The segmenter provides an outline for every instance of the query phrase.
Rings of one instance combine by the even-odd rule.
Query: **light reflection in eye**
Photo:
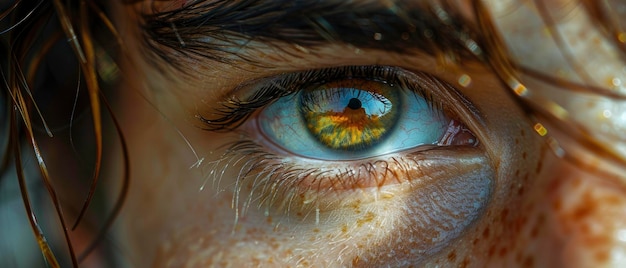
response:
[[[378,78],[352,78],[323,83],[281,98],[264,109],[259,116],[258,123],[262,133],[279,146],[291,153],[310,158],[333,160],[353,160],[387,154],[412,148],[422,145],[433,145],[438,144],[446,132],[451,120],[445,116],[442,110],[434,106],[418,93]]]

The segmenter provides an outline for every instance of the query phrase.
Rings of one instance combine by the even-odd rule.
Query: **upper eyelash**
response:
[[[195,116],[204,124],[203,129],[211,131],[227,131],[235,129],[239,126],[256,110],[263,107],[277,99],[292,94],[285,87],[279,84],[272,85],[274,86],[265,87],[255,92],[253,96],[246,100],[242,100],[236,97],[230,97],[225,101],[221,103],[221,107],[214,110],[213,114],[219,117],[211,119],[199,114]]]
[[[383,66],[346,66],[340,67],[312,70],[278,76],[260,82],[262,86],[249,88],[253,90],[253,94],[245,99],[240,99],[235,96],[227,97],[225,101],[221,103],[221,107],[214,110],[212,114],[217,117],[211,118],[199,114],[195,116],[204,124],[203,129],[211,131],[230,131],[235,129],[243,123],[257,110],[264,107],[269,104],[278,99],[295,93],[303,89],[338,79],[368,79],[396,84],[401,88],[409,90],[417,94],[421,97],[425,98],[431,109],[436,108],[445,110],[443,102],[435,100],[430,92],[421,85],[411,81],[401,73],[398,68]]]

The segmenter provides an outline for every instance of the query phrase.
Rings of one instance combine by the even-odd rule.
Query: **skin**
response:
[[[235,67],[208,61],[183,59],[196,70],[183,79],[173,69],[148,63],[142,53],[132,53],[125,63],[125,78],[118,105],[123,116],[119,116],[129,145],[132,179],[127,202],[119,220],[118,233],[131,266],[177,267],[304,266],[406,266],[410,263],[420,266],[497,267],[617,267],[626,260],[626,196],[624,186],[614,178],[603,178],[587,172],[555,156],[543,137],[532,131],[536,122],[529,119],[515,98],[490,69],[480,63],[469,63],[461,68],[443,64],[432,56],[416,53],[402,55],[374,50],[357,50],[353,47],[338,44],[321,47],[312,53],[289,47],[283,48],[292,53],[285,53],[269,47],[254,51],[251,55],[271,64],[273,68],[261,68],[241,63]],[[480,148],[464,155],[490,170],[481,174],[491,182],[489,199],[477,218],[466,225],[458,224],[459,232],[445,243],[426,242],[415,221],[424,214],[413,213],[424,205],[416,201],[429,185],[440,185],[446,178],[460,179],[475,166],[439,167],[441,180],[418,185],[414,177],[403,182],[320,197],[321,202],[333,197],[342,200],[323,207],[318,214],[296,197],[292,210],[271,206],[269,216],[254,204],[242,215],[232,205],[239,168],[228,168],[217,185],[213,183],[212,170],[220,170],[219,158],[224,151],[223,145],[238,139],[239,134],[232,132],[218,133],[201,130],[195,115],[209,112],[218,105],[217,98],[245,81],[287,72],[346,65],[375,65],[399,66],[410,71],[427,72],[455,86],[480,112],[479,116],[461,115],[464,122],[481,142]],[[130,51],[139,51],[136,7],[118,7],[118,24]],[[473,81],[467,87],[456,82],[461,75],[469,75]],[[121,171],[120,163],[113,158],[110,165],[113,176]],[[438,249],[417,254],[410,250],[421,247]],[[196,166],[198,160],[190,148],[204,161]],[[246,198],[247,187],[239,192]]]

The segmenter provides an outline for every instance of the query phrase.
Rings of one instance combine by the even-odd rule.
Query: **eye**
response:
[[[395,83],[387,81],[382,78],[370,77],[364,78],[355,77],[315,84],[294,94],[281,98],[264,109],[257,118],[261,132],[270,140],[291,153],[309,158],[329,160],[354,160],[387,154],[423,145],[434,145],[439,143],[446,132],[450,121],[439,108],[432,105],[422,96]]]
[[[376,66],[352,67],[318,70],[306,77],[316,77],[316,81],[303,84],[301,89],[280,98],[263,109],[255,119],[260,131],[270,143],[289,153],[310,159],[331,160],[354,160],[374,157],[397,152],[425,145],[477,145],[477,140],[467,128],[446,114],[452,113],[445,109],[441,100],[434,100],[431,92],[438,89],[428,89],[423,86],[437,86],[430,83],[422,83],[428,79],[410,79],[398,70],[391,67]]]
[[[462,166],[463,157],[486,160],[476,137],[462,122],[475,113],[468,101],[451,86],[430,75],[387,66],[348,66],[292,73],[253,82],[235,90],[219,112],[225,116],[211,120],[201,118],[213,130],[228,129],[242,124],[241,140],[234,143],[224,157],[243,164],[239,182],[251,181],[254,194],[270,195],[273,200],[279,200],[281,195],[287,195],[284,202],[291,202],[293,196],[305,193],[318,193],[373,187],[416,180],[424,182],[425,175],[432,179],[434,173],[443,171],[452,178],[477,166],[470,164]],[[266,200],[264,196],[250,199]],[[471,150],[461,150],[462,146]],[[251,116],[253,120],[244,120]],[[473,160],[465,163],[477,163]]]

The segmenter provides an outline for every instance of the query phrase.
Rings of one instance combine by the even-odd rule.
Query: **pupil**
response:
[[[349,100],[348,107],[354,110],[360,109],[362,106],[362,104],[360,100],[356,98],[352,98]]]

